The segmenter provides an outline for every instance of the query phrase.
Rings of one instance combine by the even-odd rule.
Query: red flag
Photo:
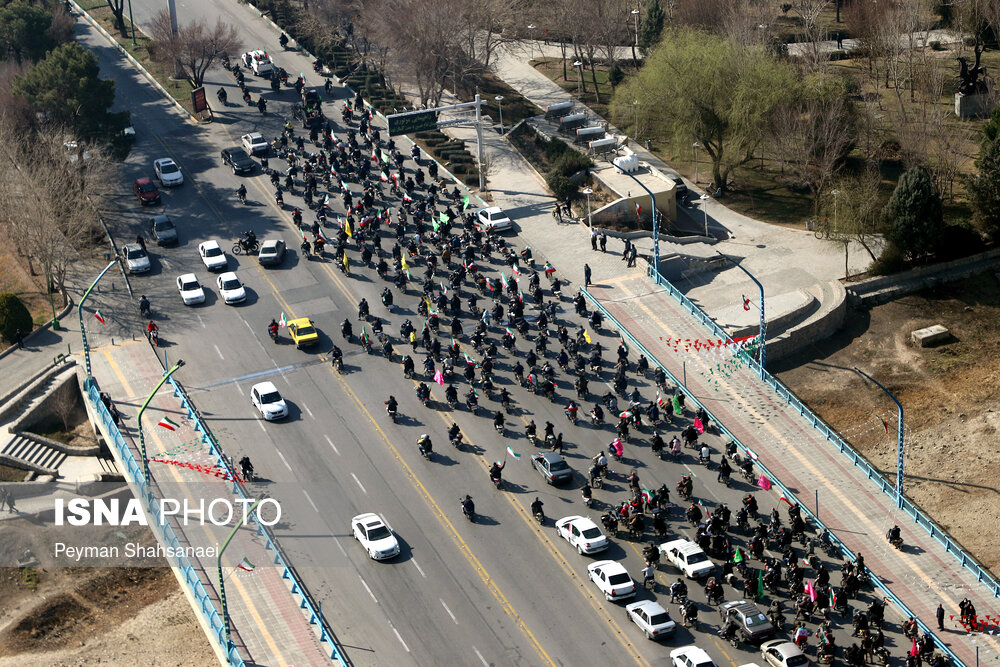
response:
[[[693,424],[699,434],[703,434],[705,430],[702,422],[699,417],[695,417]]]
[[[912,640],[912,647],[910,653],[911,656],[916,656],[918,655],[918,651],[916,642],[915,637]]]
[[[94,315],[94,316],[102,325],[106,323],[105,319],[102,315],[99,310],[95,310]]]
[[[790,506],[791,508],[792,504],[788,498],[787,498],[783,492],[780,495],[779,500],[784,502]]]
[[[885,434],[888,434],[888,424],[886,420],[880,418],[880,420],[884,428],[885,432]]]
[[[743,302],[743,307],[744,311],[749,311],[750,309],[749,305],[750,301],[751,300],[744,295],[742,296]]]
[[[637,220],[640,216],[641,212],[641,208],[642,208],[640,204],[636,203],[635,205],[636,209],[636,212]]]
[[[766,491],[770,489],[772,485],[769,479],[763,474],[761,474],[757,482],[757,485]]]

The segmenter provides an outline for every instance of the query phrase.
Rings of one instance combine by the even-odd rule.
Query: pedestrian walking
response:
[[[17,513],[17,510],[15,506],[15,499],[13,494],[9,491],[7,491],[6,498],[6,502],[8,509],[8,513]]]
[[[631,241],[629,239],[625,239],[625,246],[622,257],[622,261],[627,261],[630,251],[632,247]]]
[[[590,239],[593,251],[597,251],[598,235],[596,229],[591,228]]]
[[[18,349],[23,349],[23,341],[24,335],[20,328],[18,328],[15,333],[14,339]]]
[[[600,248],[602,252],[606,253],[607,237],[606,232],[602,229],[599,239]]]
[[[585,288],[589,287],[591,283],[591,269],[588,264],[585,264],[584,269]]]
[[[944,619],[945,613],[942,604],[939,603],[936,610],[936,617],[939,631],[944,631]]]
[[[632,245],[629,250],[628,254],[627,265],[630,268],[635,266],[636,262],[637,255],[637,251],[636,246]]]
[[[6,488],[2,488],[4,489],[0,489],[0,508],[1,510],[6,503],[9,492]]]

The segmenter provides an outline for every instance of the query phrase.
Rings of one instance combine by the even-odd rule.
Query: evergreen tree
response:
[[[646,15],[640,27],[639,36],[639,46],[644,56],[659,42],[665,23],[665,15],[659,0],[647,0],[646,5]]]
[[[912,168],[903,174],[898,183],[884,210],[886,220],[890,227],[889,239],[909,260],[920,260],[934,251],[941,238],[944,227],[941,200],[927,172],[921,168]]]
[[[978,172],[974,175],[966,178],[966,185],[973,211],[973,219],[979,231],[995,239],[1000,235],[1000,110],[994,110],[990,120],[983,126],[979,155],[975,162]]]

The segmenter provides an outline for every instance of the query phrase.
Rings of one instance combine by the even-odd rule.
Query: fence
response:
[[[599,310],[608,322],[615,327],[631,346],[644,355],[654,364],[661,368],[675,385],[683,386],[682,382],[633,336],[585,289],[580,290],[595,308]],[[952,660],[953,665],[964,667],[964,664],[941,639],[934,635],[930,628],[915,614],[874,574],[869,573],[873,584],[879,588],[900,610],[905,616],[916,618],[922,632],[933,636],[937,647]],[[756,465],[789,500],[794,500],[820,530],[826,530],[843,553],[853,561],[855,557],[854,553],[842,543],[808,507],[803,503],[765,466],[755,460]],[[708,326],[719,337],[728,338],[727,334],[704,313],[666,281],[662,281],[668,289],[696,317]],[[706,412],[722,433],[738,445],[746,456],[748,448],[741,442],[692,394],[688,392],[689,399]],[[754,364],[759,366],[746,351],[740,353],[740,358],[749,365]],[[778,381],[763,371],[771,381],[772,386],[784,387]],[[882,480],[876,473],[875,478]],[[810,412],[814,419],[818,419]]]

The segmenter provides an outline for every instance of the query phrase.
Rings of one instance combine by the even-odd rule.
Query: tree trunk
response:
[[[597,105],[601,103],[598,85],[596,77],[596,71],[595,64],[593,59],[591,59],[590,64],[590,69],[591,69],[594,87],[594,91]]]

